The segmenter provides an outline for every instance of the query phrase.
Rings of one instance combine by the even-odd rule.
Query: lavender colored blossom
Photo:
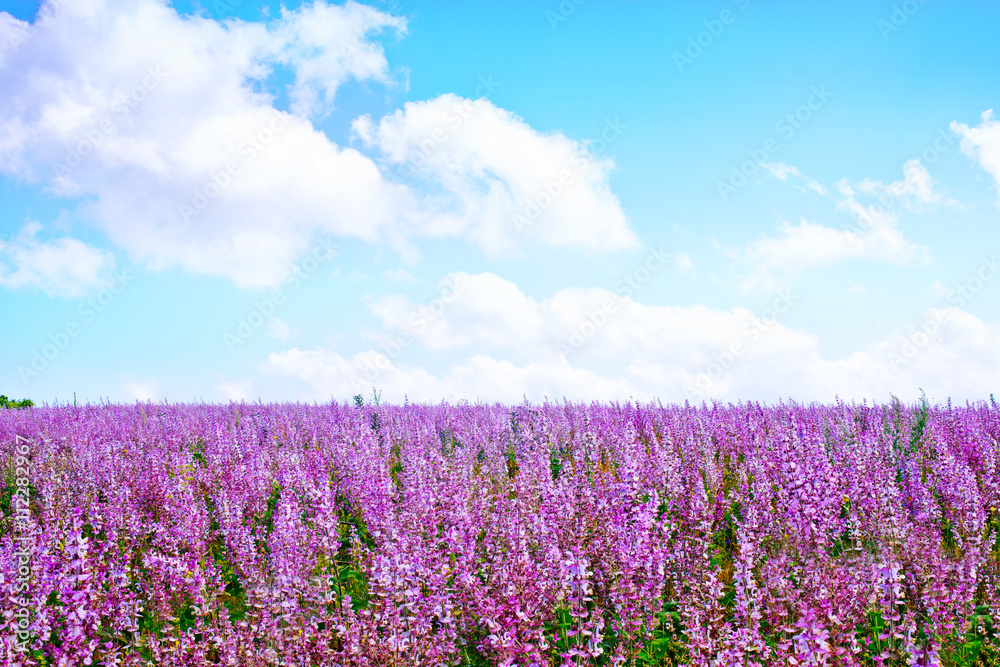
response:
[[[999,654],[993,626],[1000,602],[1000,410],[987,405],[904,406],[715,404],[701,407],[622,404],[462,405],[161,405],[58,407],[0,411],[3,495],[0,499],[0,665],[299,665],[303,666],[810,665],[970,664]],[[28,443],[29,454],[19,461],[18,436]]]

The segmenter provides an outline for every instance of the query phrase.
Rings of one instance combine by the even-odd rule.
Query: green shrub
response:
[[[8,398],[4,395],[0,395],[0,409],[24,409],[33,407],[34,403],[29,399],[23,399],[17,400]]]

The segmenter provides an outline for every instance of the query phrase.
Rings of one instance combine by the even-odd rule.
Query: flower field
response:
[[[0,449],[3,453],[0,537],[0,662],[23,665],[766,665],[1000,665],[1000,641],[993,633],[1000,606],[1000,410],[994,403],[961,407],[894,404],[885,405],[674,406],[621,404],[467,405],[157,405],[0,409]]]

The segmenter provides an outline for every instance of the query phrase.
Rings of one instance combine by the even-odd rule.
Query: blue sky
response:
[[[1000,342],[996,253],[999,243],[1000,125],[992,115],[1000,85],[995,34],[1000,8],[991,3],[713,3],[591,2],[263,4],[245,0],[165,3],[152,0],[60,0],[47,4],[5,0],[0,18],[0,393],[43,401],[90,400],[341,400],[378,386],[388,400],[642,399],[885,400],[888,396],[981,399],[998,389]]]

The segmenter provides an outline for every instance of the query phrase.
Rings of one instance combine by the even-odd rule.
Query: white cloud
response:
[[[78,240],[64,237],[42,242],[36,238],[42,227],[36,221],[25,225],[18,236],[11,242],[0,241],[0,286],[12,289],[25,288],[37,288],[49,295],[73,298],[80,297],[106,284],[106,274],[114,267],[114,257],[110,252],[90,246]]]
[[[354,122],[355,133],[367,144],[379,148],[387,164],[400,166],[401,172],[440,183],[446,193],[438,203],[452,213],[437,218],[438,231],[448,234],[467,234],[492,255],[514,250],[523,234],[524,242],[540,242],[555,246],[575,246],[604,251],[636,246],[637,239],[616,196],[611,191],[607,180],[615,164],[610,158],[589,154],[587,142],[576,142],[557,132],[541,133],[531,128],[520,118],[485,99],[469,100],[449,93],[428,101],[406,103],[403,108],[375,123],[367,116]],[[610,133],[620,132],[622,126],[609,122]]]
[[[121,389],[122,393],[127,401],[132,402],[137,401],[144,402],[157,400],[163,397],[158,382],[154,381],[145,382],[133,381],[129,381],[124,384]]]
[[[282,7],[282,20],[273,32],[276,44],[281,45],[277,61],[294,69],[296,82],[291,91],[293,111],[305,115],[315,114],[331,107],[337,89],[350,78],[361,80],[374,80],[389,84],[388,65],[381,47],[365,39],[368,34],[390,28],[400,36],[406,33],[406,20],[349,0],[340,6],[318,2],[290,12]]]
[[[681,272],[686,274],[693,270],[694,264],[690,257],[685,253],[679,253],[676,257],[675,261],[678,268]]]
[[[347,357],[331,349],[291,349],[269,356],[264,371],[297,381],[305,398],[348,396],[374,385],[385,391],[386,400],[436,400],[446,395],[504,401],[549,398],[591,399],[660,398],[673,401],[695,398],[776,400],[781,397],[829,401],[834,397],[887,399],[891,393],[904,398],[916,397],[920,388],[937,397],[972,398],[988,394],[1000,370],[1000,328],[954,308],[928,310],[924,319],[841,359],[825,358],[819,337],[789,328],[770,307],[794,308],[795,296],[754,313],[740,307],[727,312],[703,307],[650,306],[605,290],[562,290],[539,302],[524,294],[515,285],[492,274],[467,276],[466,295],[441,312],[433,327],[415,335],[416,343],[428,350],[465,350],[468,356],[437,370],[409,362],[405,351],[393,356],[371,349]],[[389,297],[374,305],[389,334],[405,328],[409,302],[403,297]],[[939,323],[926,341],[918,336],[912,351],[902,341],[932,318]],[[618,305],[601,325],[588,330],[584,324],[610,299]],[[582,345],[566,357],[557,353],[558,346],[573,347],[571,336],[583,334]]]
[[[393,79],[378,36],[385,32],[405,35],[406,20],[351,1],[339,7],[321,1],[282,12],[276,20],[260,23],[181,16],[164,0],[92,0],[61,4],[29,40],[19,38],[29,25],[0,13],[0,89],[5,92],[0,114],[0,172],[40,185],[53,194],[81,202],[77,214],[105,232],[110,241],[155,270],[176,266],[195,273],[224,276],[243,286],[274,285],[316,235],[331,234],[391,245],[408,261],[419,255],[412,241],[425,236],[463,236],[493,255],[516,248],[520,239],[511,217],[540,205],[538,220],[524,229],[523,242],[607,250],[635,245],[637,239],[607,181],[614,162],[585,153],[586,142],[572,141],[559,133],[538,133],[514,115],[483,100],[472,102],[450,95],[412,104],[376,124],[363,117],[353,125],[366,144],[384,152],[383,165],[401,162],[440,126],[448,136],[410,184],[388,180],[374,161],[354,148],[338,146],[312,124],[331,110],[338,90],[348,79],[392,85]],[[468,116],[455,126],[448,112],[460,104]],[[292,81],[281,91],[276,67],[291,75]],[[290,113],[274,108],[285,92],[291,101]],[[563,189],[550,205],[545,187]],[[563,170],[570,174],[568,184],[557,183]]]
[[[878,199],[883,205],[887,205],[896,200],[900,200],[910,207],[915,202],[927,204],[941,202],[941,194],[934,189],[934,182],[926,168],[919,159],[915,158],[907,161],[904,165],[904,179],[887,184],[869,179],[862,180],[856,187],[859,191],[871,197]]]
[[[871,198],[877,199],[884,207],[898,200],[911,208],[914,202],[928,204],[942,202],[941,192],[936,191],[934,181],[920,159],[914,158],[907,161],[903,166],[904,178],[887,184],[867,178],[857,183],[851,189],[846,178],[838,184],[838,189],[843,195],[845,186],[849,189],[856,190]],[[804,182],[809,189],[825,197],[830,195],[830,191],[816,180],[806,176],[795,166],[782,163],[767,163],[762,166],[780,181],[788,181],[791,177]]]
[[[783,163],[764,163],[762,166],[776,178],[782,181],[788,181],[790,176],[805,182],[807,187],[817,193],[823,196],[827,196],[829,192],[826,187],[815,180],[804,176],[797,167]]]
[[[287,340],[297,335],[298,331],[293,329],[286,323],[278,317],[272,317],[268,322],[267,335],[272,338],[279,340]]]
[[[456,272],[448,275],[442,283],[439,295],[425,303],[415,304],[405,295],[393,295],[381,298],[370,305],[371,311],[380,318],[384,327],[391,331],[405,331],[430,349],[439,350],[476,343],[484,343],[494,346],[504,346],[507,342],[517,340],[517,332],[535,330],[541,323],[541,315],[535,302],[520,291],[516,285],[492,273],[485,273],[472,276],[463,272]],[[527,351],[530,340],[522,340]]]
[[[787,277],[810,267],[827,266],[850,260],[890,263],[903,266],[925,264],[930,261],[930,250],[907,241],[898,223],[899,216],[895,209],[897,203],[911,209],[917,204],[934,204],[943,200],[927,170],[917,158],[904,163],[904,179],[887,184],[867,179],[854,184],[845,179],[836,184],[837,207],[851,214],[855,222],[850,228],[842,229],[803,219],[797,226],[784,221],[777,236],[763,236],[739,250],[727,252],[751,271],[740,279],[743,290],[773,290],[779,288]],[[806,183],[808,188],[825,197],[836,196],[824,186],[802,174],[798,168],[782,163],[763,165],[776,178],[785,182],[793,177]]]
[[[404,269],[394,269],[390,270],[386,270],[383,275],[384,279],[394,282],[406,282],[413,283],[418,282],[417,279]]]
[[[828,266],[847,260],[860,260],[907,265],[927,262],[926,250],[907,241],[897,227],[895,215],[871,211],[857,214],[875,222],[866,228],[856,229],[838,229],[805,220],[796,225],[783,223],[778,236],[761,238],[733,255],[752,266],[754,271],[743,279],[742,286],[745,290],[772,290],[782,285],[779,276],[818,266]],[[855,202],[849,206],[854,210]]]
[[[994,113],[992,109],[984,112],[981,117],[982,121],[978,126],[970,127],[966,124],[953,122],[950,129],[962,137],[961,146],[963,152],[977,159],[982,168],[992,176],[1000,188],[1000,123],[994,117]]]
[[[178,265],[197,273],[227,276],[242,285],[273,285],[317,233],[333,233],[376,242],[413,204],[407,189],[387,183],[373,162],[353,149],[337,147],[303,115],[328,109],[337,87],[348,78],[384,81],[388,75],[381,47],[370,40],[382,28],[403,32],[405,21],[351,2],[339,8],[320,2],[287,12],[269,25],[231,20],[223,24],[201,17],[181,17],[163,0],[96,0],[62,4],[32,38],[12,48],[9,40],[27,27],[6,15],[0,26],[0,43],[9,47],[0,58],[0,87],[5,93],[0,111],[0,171],[44,185],[56,195],[86,198],[80,212],[105,231],[111,240],[154,268]],[[296,78],[289,90],[297,116],[275,110],[270,96],[258,91],[276,65],[290,66]]]
[[[253,391],[253,384],[252,380],[246,380],[244,381],[223,381],[216,386],[216,393],[222,400],[236,402],[246,401],[250,399]]]
[[[372,386],[364,374],[369,367],[380,369],[374,381],[386,400],[402,402],[404,396],[416,401],[436,402],[444,396],[511,402],[518,402],[525,395],[539,399],[543,397],[589,399],[595,396],[628,398],[633,388],[624,378],[604,378],[590,371],[574,368],[564,361],[530,362],[522,366],[485,355],[475,355],[455,365],[439,377],[421,367],[398,368],[387,356],[375,351],[366,351],[348,359],[335,352],[319,348],[312,350],[293,349],[270,355],[265,367],[268,372],[299,380],[307,386],[306,395],[347,396],[366,392]]]
[[[787,181],[790,175],[799,178],[804,178],[797,167],[783,163],[764,163],[763,166],[766,169],[776,178],[783,181]]]
[[[892,392],[904,399],[916,398],[920,389],[924,389],[932,400],[942,400],[949,397],[958,400],[979,400],[996,391],[995,379],[1000,373],[1000,327],[986,322],[967,312],[951,307],[928,309],[920,320],[902,327],[876,345],[852,354],[842,360],[825,360],[818,357],[803,367],[806,378],[803,394],[829,397],[835,388],[843,399],[863,395],[884,401]]]

